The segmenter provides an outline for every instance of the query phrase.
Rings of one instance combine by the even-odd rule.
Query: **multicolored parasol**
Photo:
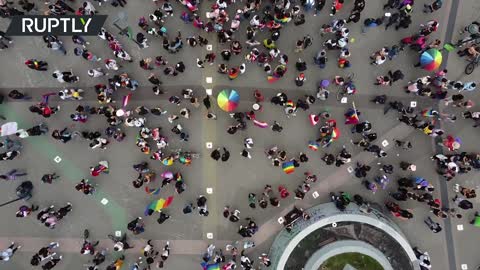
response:
[[[282,162],[282,167],[283,171],[287,174],[289,174],[293,173],[295,169],[294,164],[294,162],[292,161],[288,161],[283,163]]]
[[[173,159],[172,157],[167,157],[169,158],[165,158],[162,160],[162,164],[166,166],[170,166],[172,165],[174,160]]]
[[[220,92],[217,97],[217,103],[221,109],[225,111],[230,112],[236,109],[239,103],[240,99],[240,97],[238,93],[234,90],[225,89]]]
[[[429,49],[422,53],[420,57],[420,63],[423,69],[430,71],[434,70],[439,68],[442,62],[442,55],[440,51],[436,49]]]
[[[203,266],[203,270],[220,270],[220,265],[218,263],[212,264],[208,264],[204,262],[202,263],[201,264],[202,268]]]
[[[174,175],[171,171],[166,171],[162,173],[161,172],[161,177],[165,179],[173,179]]]

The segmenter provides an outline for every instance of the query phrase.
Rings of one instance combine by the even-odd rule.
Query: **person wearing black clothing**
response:
[[[59,258],[53,258],[49,261],[46,264],[42,265],[42,269],[45,270],[50,270],[54,268],[62,259],[62,256],[57,257]]]
[[[69,132],[67,132],[67,128],[64,128],[64,129],[60,131],[58,130],[54,130],[52,133],[52,137],[63,142],[64,143],[66,143],[72,139],[72,134]]]
[[[353,22],[356,23],[360,20],[361,16],[361,12],[357,10],[353,10],[347,19],[346,22],[347,23]]]
[[[224,146],[223,149],[224,152],[221,157],[221,160],[224,162],[228,161],[228,160],[230,156],[230,153]]]
[[[183,209],[183,213],[186,214],[192,213],[192,212],[195,208],[192,203],[188,203]]]
[[[390,84],[399,80],[403,80],[404,79],[404,75],[401,70],[397,70],[393,72],[390,70],[388,73],[388,74],[392,80]]]
[[[177,63],[175,67],[175,70],[182,73],[185,71],[185,66],[183,62],[181,61]]]
[[[272,126],[272,130],[278,132],[282,132],[283,128],[277,121],[274,121],[274,124]]]
[[[210,156],[212,156],[210,157],[216,161],[218,161],[219,160],[221,156],[220,152],[220,148],[215,149],[213,152],[212,152]]]
[[[385,26],[385,30],[387,30],[390,26],[398,23],[400,19],[400,13],[396,12],[392,14],[390,15],[392,16],[388,17],[388,21],[386,25]]]
[[[207,110],[209,110],[211,107],[210,95],[209,97],[208,95],[203,99],[203,103]]]
[[[31,98],[15,89],[11,91],[10,91],[8,95],[9,98],[16,99],[20,99],[27,100],[31,99]]]
[[[157,221],[159,224],[163,224],[166,220],[170,218],[170,216],[162,212],[160,212],[159,219],[158,217]]]

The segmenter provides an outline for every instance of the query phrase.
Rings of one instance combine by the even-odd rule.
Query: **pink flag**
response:
[[[129,93],[129,94],[123,97],[123,108],[125,108],[128,104],[132,95],[132,93]]]
[[[266,128],[268,127],[268,123],[259,121],[255,119],[254,118],[253,122],[255,126],[262,128]]]

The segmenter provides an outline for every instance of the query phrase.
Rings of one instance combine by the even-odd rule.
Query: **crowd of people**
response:
[[[168,102],[178,108],[176,113],[157,107],[139,106],[131,109],[128,103],[140,86],[139,81],[123,70],[137,61],[156,96],[168,94],[160,78],[181,77],[186,69],[202,69],[217,62],[217,71],[232,80],[246,75],[248,69],[262,72],[269,83],[282,80],[287,71],[289,57],[299,58],[295,63],[295,86],[304,87],[307,66],[323,69],[335,58],[335,68],[340,70],[352,68],[350,44],[354,41],[349,32],[359,22],[366,5],[366,0],[277,0],[266,3],[256,0],[237,3],[227,0],[217,0],[210,4],[204,17],[199,11],[200,2],[196,0],[180,0],[179,5],[164,1],[153,0],[151,13],[140,17],[130,36],[140,51],[151,46],[150,40],[161,39],[164,51],[159,55],[136,58],[129,53],[118,37],[103,27],[97,37],[88,38],[77,35],[70,37],[76,48],[66,48],[63,38],[50,34],[42,37],[47,48],[65,55],[70,52],[97,66],[86,71],[89,78],[100,78],[104,81],[94,86],[98,106],[82,104],[86,90],[75,86],[85,78],[68,70],[52,70],[46,59],[26,59],[23,63],[33,72],[40,71],[42,75],[50,73],[63,89],[55,92],[44,93],[40,102],[16,89],[7,93],[10,100],[34,102],[28,110],[45,118],[45,122],[15,132],[4,138],[0,146],[4,149],[0,156],[2,160],[13,160],[25,154],[22,141],[31,136],[47,136],[50,131],[47,123],[61,111],[61,102],[73,101],[80,103],[70,115],[71,120],[80,124],[102,115],[106,121],[104,130],[74,130],[69,126],[51,131],[51,138],[64,144],[80,140],[96,151],[108,150],[110,144],[124,143],[128,129],[136,129],[135,145],[146,158],[168,166],[177,163],[187,166],[200,156],[196,152],[172,149],[168,143],[175,137],[187,145],[191,134],[178,119],[187,119],[204,104],[206,121],[218,119],[212,108],[211,97],[185,87],[178,96],[169,93]],[[296,117],[299,109],[307,112],[312,126],[318,127],[318,137],[309,141],[305,152],[296,153],[275,145],[265,148],[265,156],[272,164],[289,174],[309,161],[309,151],[323,150],[322,160],[326,165],[347,166],[353,158],[351,149],[357,147],[378,159],[378,169],[358,160],[351,172],[372,193],[388,190],[389,199],[383,203],[393,217],[406,220],[414,218],[414,211],[401,206],[402,202],[413,200],[427,206],[438,219],[463,218],[462,210],[473,209],[472,199],[476,197],[475,188],[455,184],[453,207],[443,206],[434,193],[435,188],[431,181],[416,174],[417,165],[406,159],[397,164],[387,163],[388,154],[379,143],[374,127],[353,104],[345,113],[345,125],[351,125],[351,145],[346,145],[336,154],[327,148],[339,139],[338,121],[327,111],[312,114],[309,108],[331,98],[329,87],[333,85],[339,88],[338,100],[358,93],[354,76],[336,76],[319,82],[316,95],[307,95],[294,101],[281,91],[270,98],[270,103],[281,108],[289,122]],[[438,153],[432,157],[439,175],[447,181],[480,168],[480,154],[463,152],[462,140],[454,134],[447,134],[440,123],[456,123],[456,114],[442,113],[437,106],[419,108],[385,95],[377,95],[371,101],[372,106],[383,105],[385,114],[395,110],[398,121],[436,140]],[[385,13],[376,18],[365,18],[359,27],[366,36],[369,29],[385,25],[385,30],[413,29],[409,35],[370,54],[370,63],[376,67],[395,60],[401,53],[418,56],[431,49],[441,49],[442,40],[430,38],[440,28],[437,20],[424,21],[418,26],[412,26],[412,14],[419,4],[411,0],[388,0],[383,7]],[[474,120],[474,127],[480,126],[480,113],[472,110],[475,104],[469,96],[476,88],[476,81],[461,81],[449,78],[447,69],[442,67],[428,75],[406,81],[405,71],[393,69],[375,79],[372,85],[386,88],[402,84],[406,93],[433,100],[460,112],[462,118]],[[119,9],[133,4],[124,0],[84,1],[78,3],[61,0],[47,1],[44,5],[26,0],[15,2],[0,0],[0,16],[4,18],[23,14],[80,15],[102,14],[103,7],[108,3]],[[202,256],[204,269],[214,265],[228,270],[237,268],[237,255],[241,254],[239,264],[244,269],[256,269],[261,266],[269,268],[271,261],[265,252],[256,261],[249,257],[249,249],[255,247],[254,241],[247,240],[225,246],[226,255],[212,244]],[[131,166],[139,175],[132,183],[135,190],[144,187],[147,194],[157,194],[173,182],[176,196],[181,196],[189,184],[180,171],[167,170],[158,175],[145,160]],[[230,113],[232,124],[226,127],[226,136],[234,135],[240,130],[246,130],[249,125],[281,133],[283,128],[280,122],[269,123],[259,120],[266,97],[258,90],[253,90],[254,103],[251,111]],[[294,41],[294,51],[288,52],[279,43],[283,28],[305,25],[312,10],[314,15],[331,16],[330,22],[320,27],[320,38],[315,34],[318,30],[312,25],[312,33]],[[37,219],[51,230],[74,209],[71,202],[56,210],[54,205],[42,208],[37,205],[21,205],[16,213],[17,218],[25,218],[38,210]],[[286,185],[266,185],[259,197],[254,191],[248,194],[249,208],[280,207],[281,201],[291,197]],[[133,269],[163,268],[170,253],[170,243],[166,242],[162,250],[157,250],[149,239],[144,246],[140,259],[131,263]],[[259,224],[246,214],[244,223],[238,208],[226,205],[222,215],[232,223],[240,222],[237,233],[243,238],[249,238],[259,231]],[[188,47],[207,46],[214,35],[223,49],[197,56],[195,65],[190,66],[182,61],[172,62],[173,56]],[[105,262],[108,249],[96,249],[99,241],[91,241],[86,230],[80,253],[90,258],[87,270],[97,270]],[[87,195],[95,194],[97,185],[92,178],[109,174],[109,161],[103,160],[90,166],[90,174],[75,185],[75,189]],[[63,258],[54,251],[60,244],[53,242],[38,251],[31,259],[31,265],[42,265],[42,269],[53,269]],[[106,266],[107,270],[120,269],[126,260],[123,251],[132,248],[125,233],[119,236],[107,235],[113,242],[115,260]],[[351,196],[346,192],[332,192],[331,200],[342,211],[353,201],[363,208],[366,204],[360,195]],[[311,172],[304,172],[305,177],[293,192],[295,200],[303,200],[319,177]],[[197,209],[200,216],[209,217],[208,198],[200,193],[194,203],[188,203],[181,211],[188,215]],[[172,16],[177,16],[190,27],[198,34],[184,37],[180,31],[173,33],[165,25]],[[9,168],[0,178],[9,182],[29,176],[23,169]],[[142,216],[124,225],[134,235],[142,234],[146,229]],[[231,154],[226,146],[214,149],[209,156],[216,161],[228,162]],[[458,56],[472,59],[480,55],[477,44],[470,44],[458,51]],[[172,211],[149,208],[144,215],[148,217],[158,212],[158,224],[167,223]],[[256,146],[252,137],[246,136],[243,140],[242,158],[253,159],[250,150]],[[419,9],[426,13],[433,13],[442,8],[443,0],[432,0]],[[95,38],[112,52],[107,55],[96,55],[90,45]],[[411,151],[415,142],[394,140],[394,151]],[[15,40],[0,31],[0,51],[15,45]],[[148,117],[167,117],[170,127],[151,126]],[[429,254],[416,250],[422,269],[431,269]],[[441,232],[442,226],[428,215],[424,222],[433,233]],[[0,256],[3,261],[9,260],[20,247],[12,243]],[[480,23],[475,22],[465,28],[470,38],[477,38]],[[301,59],[297,55],[316,45],[318,49],[312,59]],[[54,172],[42,176],[42,183],[53,184],[59,176]],[[340,18],[339,13],[345,6],[351,7],[347,17]],[[476,212],[472,224],[480,227],[480,217]],[[394,180],[393,173],[410,174]],[[162,187],[156,187],[155,180],[160,175]],[[119,92],[129,91],[119,103]],[[232,64],[231,59],[241,59],[239,66]],[[159,69],[164,73],[160,76],[152,72]],[[421,62],[412,64],[412,68],[421,67]],[[240,33],[241,25],[246,25],[245,33]],[[241,42],[240,35],[246,35],[246,42]]]

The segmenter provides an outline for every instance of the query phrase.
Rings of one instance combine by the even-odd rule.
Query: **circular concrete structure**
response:
[[[332,202],[315,206],[305,211],[311,216],[311,220],[301,220],[295,223],[290,233],[283,229],[276,238],[270,251],[273,269],[282,270],[315,269],[319,268],[306,268],[319,263],[323,253],[334,252],[329,249],[323,250],[327,245],[337,242],[351,240],[353,245],[345,248],[346,252],[356,252],[365,254],[377,260],[386,269],[407,270],[416,270],[420,269],[417,259],[410,245],[398,226],[378,210],[374,209],[369,213],[361,212],[357,205],[350,204],[345,211],[338,210]],[[352,242],[361,242],[366,245],[359,244]],[[342,254],[338,250],[335,255]]]
[[[304,269],[311,269],[313,270],[320,269],[321,265],[330,258],[341,254],[348,253],[360,253],[370,257],[377,261],[383,268],[385,270],[393,270],[393,269],[389,261],[382,252],[377,249],[373,246],[364,242],[360,241],[345,240],[341,240],[326,245],[314,253],[305,265]]]

